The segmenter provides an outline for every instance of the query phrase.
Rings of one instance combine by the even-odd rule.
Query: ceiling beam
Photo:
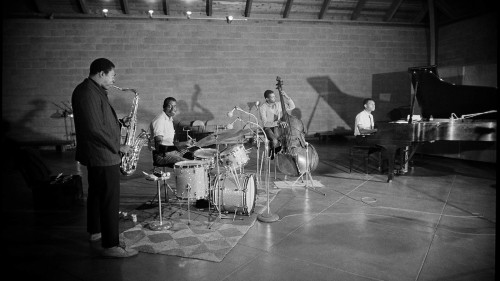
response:
[[[323,19],[325,14],[326,14],[327,11],[331,0],[324,0],[323,4],[322,5],[321,10],[318,16],[319,19]]]
[[[43,13],[50,14],[54,13],[53,9],[48,1],[42,0],[34,0],[34,3],[38,12]]]
[[[168,0],[163,0],[162,3],[163,7],[163,11],[165,15],[170,15],[170,8],[168,2]]]
[[[436,50],[437,52],[436,43],[436,33],[437,35],[436,29],[435,8],[435,1],[433,0],[428,0],[429,22],[429,44],[430,44],[429,48],[430,50],[429,65],[435,65],[436,63]]]
[[[212,16],[212,2],[214,1],[210,0],[206,0],[206,15],[208,16]]]
[[[80,0],[78,1],[81,11],[83,12],[81,13],[88,14],[89,12],[89,10],[86,3],[86,0]]]
[[[422,8],[415,18],[413,20],[414,23],[421,23],[425,17],[428,13],[428,7],[426,2],[422,2]]]
[[[293,0],[287,0],[287,1],[283,14],[283,18],[288,18],[289,16],[290,11],[293,3]]]
[[[438,9],[444,14],[448,17],[452,19],[456,19],[456,16],[454,12],[453,14],[453,9],[446,3],[443,2],[445,1],[435,1],[434,3],[436,8]],[[475,0],[470,0],[473,1]]]
[[[351,16],[351,20],[357,20],[359,17],[362,10],[363,9],[365,4],[367,0],[359,0]]]
[[[253,0],[246,0],[246,3],[244,15],[246,17],[250,17],[252,4]]]
[[[130,14],[130,10],[128,2],[128,0],[120,0],[120,5],[121,3],[122,10],[124,14]]]
[[[393,0],[393,1],[389,9],[386,13],[384,20],[385,21],[387,22],[392,20],[395,14],[399,8],[403,0]]]

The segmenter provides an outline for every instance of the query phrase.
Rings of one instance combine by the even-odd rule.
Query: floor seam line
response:
[[[449,191],[448,192],[447,196],[440,214],[437,222],[434,228],[433,235],[423,259],[419,269],[417,273],[417,275],[415,279],[417,281],[419,278],[422,270],[424,266],[431,248],[435,238],[438,227],[443,216],[443,213],[448,203],[450,195],[454,185],[454,183],[456,179],[456,175],[454,175],[453,180],[450,186],[451,186]]]

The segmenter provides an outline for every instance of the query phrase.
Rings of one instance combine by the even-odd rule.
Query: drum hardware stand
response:
[[[265,178],[266,185],[267,203],[267,211],[266,213],[262,213],[257,216],[257,218],[260,222],[264,222],[268,223],[273,222],[279,220],[279,216],[276,214],[271,213],[270,208],[269,190],[270,172],[270,165],[269,146],[269,142],[265,133],[263,129],[259,126],[262,130],[264,134],[265,140],[265,155],[267,159],[267,170]]]
[[[52,103],[56,106],[62,110],[61,117],[65,118],[64,119],[65,126],[66,140],[69,140],[73,142],[70,145],[69,149],[73,149],[76,148],[76,142],[75,133],[73,127],[73,111],[71,105],[72,104],[66,104],[63,100],[61,103],[65,107],[62,107],[57,104],[53,102]],[[69,117],[69,122],[70,128],[68,133],[68,129],[67,120]]]
[[[273,164],[274,168],[274,180],[278,179],[277,178],[276,162],[274,161],[273,160],[274,166]],[[259,173],[263,172],[262,171],[262,165],[263,167],[262,163],[265,157],[265,153],[263,150],[262,154],[261,167],[261,169]],[[286,176],[288,175],[285,175],[285,179],[286,181]]]
[[[269,196],[269,192],[270,170],[270,164],[269,145],[269,141],[265,132],[263,128],[257,123],[256,123],[249,121],[245,121],[238,118],[237,120],[251,124],[255,125],[256,126],[260,129],[261,129],[264,135],[265,151],[265,158],[267,158],[267,172],[265,178],[266,178],[266,182],[267,204],[267,212],[258,215],[257,218],[259,221],[268,223],[270,222],[274,222],[278,220],[279,220],[279,216],[270,212],[270,208],[269,203],[270,203]],[[253,114],[247,112],[242,110],[237,107],[235,108],[253,116],[256,118]]]
[[[257,163],[256,170],[259,175],[257,178],[257,186],[260,186],[261,182],[261,176],[262,162],[260,163],[261,165],[259,170],[259,164],[260,144],[260,139],[258,134],[258,130],[256,131],[257,147]],[[250,121],[245,121],[238,117],[236,120],[239,120],[246,123],[255,125],[259,128],[264,132],[264,136],[266,137],[265,133],[261,126],[257,123],[259,122],[257,117],[253,114],[242,109],[235,105],[234,109],[235,109],[242,112],[252,116],[256,121],[255,123]],[[256,102],[257,111],[258,109],[259,102]]]
[[[220,175],[220,167],[219,163],[220,159],[219,154],[219,150],[220,148],[218,140],[218,129],[219,129],[216,125],[216,129],[215,140],[217,153],[216,156],[216,168],[217,166],[216,184],[215,188],[218,195],[217,198],[218,198],[216,207],[218,214],[217,216],[212,223],[208,225],[208,229],[211,229],[212,225],[216,223],[218,219],[222,219],[227,217],[222,217],[221,208],[221,193],[222,193],[220,189],[220,179],[218,178]],[[209,200],[209,214],[211,214],[210,205],[210,201],[212,200]]]
[[[191,185],[188,183],[186,187],[188,195],[187,198],[188,214],[188,221],[187,225],[190,225],[190,199]]]
[[[162,218],[163,214],[162,215],[161,200],[161,185],[160,181],[166,182],[165,181],[170,178],[170,173],[162,173],[161,177],[159,177],[151,178],[157,182],[158,205],[159,211],[159,221],[155,221],[148,223],[146,227],[150,229],[150,230],[157,231],[166,230],[172,227],[172,223],[170,221],[166,222],[163,222]],[[167,199],[168,201],[168,196]]]
[[[306,178],[305,185],[305,189],[310,189],[324,196],[326,196],[326,194],[319,191],[314,187],[314,184],[311,173],[310,174],[309,155],[308,151],[309,145],[310,144],[306,142],[306,171],[300,174],[300,175],[295,181],[292,185],[292,187],[295,186],[295,185],[299,179],[302,179],[303,182],[303,177],[305,174]],[[312,186],[308,186],[308,183],[310,179],[311,185]]]
[[[260,222],[267,222],[265,223],[274,222],[278,220],[279,220],[279,216],[270,212],[270,207],[269,190],[270,170],[270,157],[268,152],[268,141],[266,136],[265,147],[267,162],[267,170],[265,178],[266,185],[267,201],[267,213],[263,213],[258,215],[257,218]]]

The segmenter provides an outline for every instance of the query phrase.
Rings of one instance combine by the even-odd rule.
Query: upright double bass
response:
[[[301,120],[287,112],[284,101],[284,96],[282,92],[282,88],[283,82],[279,75],[277,78],[277,89],[279,93],[282,110],[282,118],[279,120],[287,125],[278,127],[277,137],[281,144],[281,150],[276,155],[278,169],[284,174],[292,176],[300,176],[306,172],[310,172],[316,169],[319,161],[318,155],[314,147],[305,141],[305,128]]]

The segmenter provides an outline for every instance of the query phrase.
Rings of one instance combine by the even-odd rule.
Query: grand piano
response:
[[[427,142],[442,141],[463,141],[496,142],[496,108],[498,104],[498,88],[492,87],[457,85],[443,81],[438,75],[436,66],[424,66],[408,68],[412,89],[412,99],[409,118],[392,122],[376,122],[378,132],[368,137],[369,143],[381,146],[388,160],[388,183],[394,179],[394,170],[396,157],[398,158],[400,168],[407,165],[420,144]],[[413,120],[415,101],[419,104],[421,114],[420,120]]]

